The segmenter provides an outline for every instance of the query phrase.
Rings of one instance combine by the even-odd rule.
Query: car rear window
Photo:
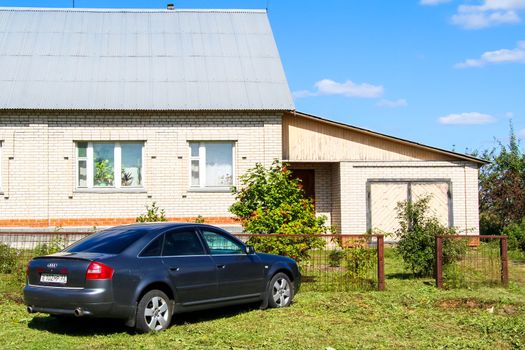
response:
[[[119,254],[139,239],[143,237],[149,230],[142,228],[116,228],[112,229],[106,230],[83,239],[66,249],[67,252],[89,252],[109,254]]]

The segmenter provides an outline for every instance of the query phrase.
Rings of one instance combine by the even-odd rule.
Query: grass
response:
[[[436,290],[433,279],[413,279],[402,269],[401,261],[387,249],[385,261],[387,291],[383,292],[303,292],[298,294],[293,305],[285,309],[258,310],[256,306],[237,307],[177,316],[171,328],[157,334],[138,335],[132,333],[119,322],[108,320],[75,319],[64,322],[42,314],[28,315],[19,297],[19,284],[5,277],[1,279],[0,315],[4,318],[0,324],[0,349],[39,349],[43,348],[64,349],[97,349],[101,348],[122,349],[295,349],[325,349],[329,347],[336,349],[525,349],[525,264],[511,264],[511,284],[508,289],[483,287],[473,289]]]

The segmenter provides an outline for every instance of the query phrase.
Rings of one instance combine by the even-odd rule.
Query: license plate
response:
[[[42,274],[40,280],[40,282],[49,283],[55,283],[66,284],[67,282],[67,275],[51,274]]]

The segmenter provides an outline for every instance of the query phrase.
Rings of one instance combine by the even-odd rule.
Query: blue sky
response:
[[[460,151],[491,148],[496,145],[495,139],[508,143],[509,123],[511,119],[517,135],[525,140],[525,0],[335,0],[329,1],[301,0],[269,0],[269,16],[291,90],[295,97],[296,108],[300,111],[442,148]],[[177,8],[266,8],[267,0],[219,1],[172,0]],[[75,7],[101,7],[164,8],[168,1],[105,1],[75,0]],[[72,7],[72,1],[51,0],[0,0],[1,6]]]

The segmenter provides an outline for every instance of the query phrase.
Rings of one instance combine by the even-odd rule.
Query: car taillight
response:
[[[114,271],[113,269],[108,266],[101,263],[96,262],[92,262],[88,267],[86,274],[86,280],[92,280],[111,279],[113,275]]]
[[[30,263],[30,261],[27,265],[26,270],[26,277],[30,276],[29,275],[29,273],[30,267],[29,269]]]

